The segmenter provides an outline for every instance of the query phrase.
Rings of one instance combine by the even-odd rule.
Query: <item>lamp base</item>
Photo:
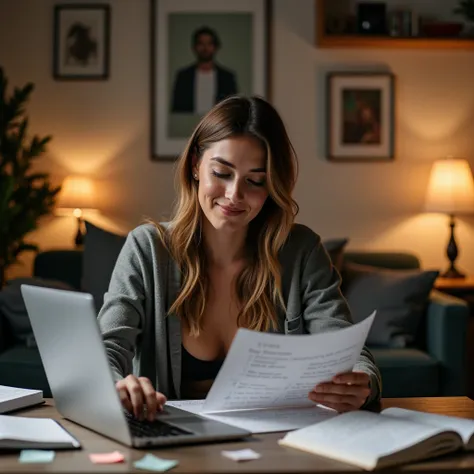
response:
[[[456,279],[465,278],[465,275],[460,272],[455,266],[455,262],[458,256],[458,249],[455,238],[455,220],[454,215],[450,215],[450,237],[447,248],[446,253],[448,258],[450,262],[450,265],[447,271],[440,275],[443,278]]]
[[[441,274],[440,277],[444,278],[455,279],[461,279],[466,277],[466,275],[457,270],[455,267],[450,267],[447,271]]]
[[[83,225],[83,221],[81,217],[77,217],[77,221],[78,225],[77,230],[74,241],[75,245],[76,248],[80,248],[84,243],[84,233],[82,229]]]

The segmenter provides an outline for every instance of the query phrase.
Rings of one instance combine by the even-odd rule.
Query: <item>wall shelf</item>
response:
[[[317,46],[325,48],[387,48],[410,49],[474,49],[474,39],[456,38],[403,38],[381,37],[372,37],[352,35],[337,36],[335,35],[324,35],[318,38]]]
[[[316,46],[322,48],[382,48],[391,49],[443,49],[466,50],[474,50],[474,38],[458,37],[449,38],[445,37],[440,38],[436,37],[408,37],[404,38],[400,37],[359,35],[339,35],[327,34],[325,31],[325,10],[324,6],[325,0],[315,0],[316,4]]]

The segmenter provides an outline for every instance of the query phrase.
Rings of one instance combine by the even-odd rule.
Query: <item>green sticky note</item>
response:
[[[178,460],[172,460],[162,459],[151,454],[146,454],[143,458],[139,460],[134,462],[134,466],[138,469],[147,470],[158,472],[164,472],[178,465]]]
[[[53,461],[55,457],[55,451],[43,450],[23,450],[20,452],[19,461],[21,463],[49,463]]]

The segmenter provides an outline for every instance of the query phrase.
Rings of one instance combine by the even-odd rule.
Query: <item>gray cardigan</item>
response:
[[[181,325],[177,316],[166,314],[180,289],[180,270],[160,241],[157,230],[152,224],[144,224],[130,232],[117,260],[98,320],[115,381],[131,373],[149,378],[158,390],[170,398],[180,398],[181,366]],[[332,265],[319,236],[303,225],[295,224],[279,256],[282,270],[282,291],[287,310],[279,313],[279,327],[276,332],[291,334],[317,333],[345,327],[351,324],[350,312],[346,302],[340,291],[340,276]],[[381,392],[380,374],[369,351],[365,347],[355,368],[370,375],[372,391],[368,402],[379,400]]]

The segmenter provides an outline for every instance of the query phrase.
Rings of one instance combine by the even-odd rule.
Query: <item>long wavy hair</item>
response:
[[[247,264],[235,280],[235,292],[239,306],[237,325],[262,332],[277,327],[277,308],[285,308],[281,288],[281,272],[278,255],[291,230],[298,207],[292,196],[297,174],[297,157],[282,120],[274,107],[260,97],[231,96],[217,104],[203,117],[190,138],[177,164],[176,179],[177,200],[168,228],[160,228],[160,235],[171,255],[178,265],[182,274],[182,283],[179,294],[168,311],[181,317],[189,329],[191,335],[197,336],[200,332],[208,294],[209,280],[206,270],[206,255],[201,240],[203,214],[198,199],[198,182],[193,179],[193,158],[199,160],[207,148],[219,141],[233,137],[248,136],[256,138],[266,151],[266,186],[269,194],[258,216],[250,222],[246,242],[246,252]]]

